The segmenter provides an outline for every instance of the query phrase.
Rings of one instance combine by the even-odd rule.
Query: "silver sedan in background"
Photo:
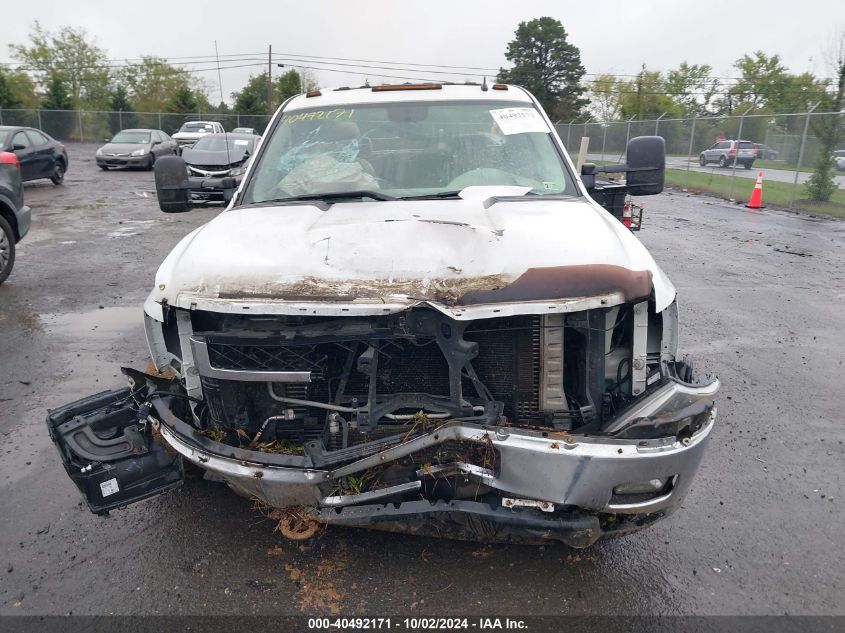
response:
[[[179,153],[178,144],[171,137],[161,130],[147,129],[127,129],[119,132],[96,152],[96,162],[101,169],[107,170],[111,167],[140,167],[151,170],[157,158],[166,155],[175,155]]]

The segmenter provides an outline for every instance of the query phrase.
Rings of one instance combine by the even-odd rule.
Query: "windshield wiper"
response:
[[[394,201],[399,198],[373,190],[355,190],[353,191],[343,191],[322,193],[306,194],[302,195],[276,199],[268,202],[281,202],[296,201],[319,200],[332,200],[348,198],[369,198],[379,201]]]
[[[408,196],[404,196],[399,199],[404,200],[416,200],[435,199],[458,198],[461,190],[456,190],[452,191],[445,191],[429,194],[425,194]]]

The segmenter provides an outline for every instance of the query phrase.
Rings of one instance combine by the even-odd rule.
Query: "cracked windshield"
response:
[[[533,194],[575,194],[574,185],[552,140],[547,124],[533,107],[514,107],[514,103],[470,103],[466,104],[427,102],[301,110],[284,114],[248,187],[245,203],[263,202],[294,197],[343,192],[374,192],[393,197],[407,197],[455,195],[467,186],[522,186]]]

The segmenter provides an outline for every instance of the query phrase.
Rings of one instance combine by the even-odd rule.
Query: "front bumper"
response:
[[[605,533],[635,530],[679,508],[694,478],[717,414],[711,398],[719,388],[718,380],[699,388],[675,383],[643,399],[636,413],[644,418],[664,416],[667,403],[692,398],[710,399],[710,405],[702,410],[705,419],[696,432],[685,438],[627,439],[582,436],[502,426],[486,426],[452,421],[407,441],[391,437],[327,454],[315,441],[305,445],[305,456],[267,454],[216,443],[171,413],[168,398],[153,399],[154,415],[163,439],[185,459],[221,478],[236,492],[274,507],[300,506],[317,521],[439,536],[513,542],[559,540],[576,547],[589,545]],[[334,482],[391,464],[394,460],[420,455],[419,479],[357,494],[328,493]],[[496,449],[495,468],[460,462],[434,466],[423,463],[423,452],[452,441],[476,443]],[[482,502],[470,500],[436,501],[421,499],[422,478],[452,475],[497,493]],[[665,486],[649,495],[615,494],[617,486],[665,479]]]
[[[100,156],[96,157],[96,162],[98,166],[107,166],[111,167],[147,165],[150,160],[150,154],[146,154],[138,157],[126,156]]]

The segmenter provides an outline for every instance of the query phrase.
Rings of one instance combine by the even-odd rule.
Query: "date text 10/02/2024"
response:
[[[468,618],[460,618],[414,617],[394,618],[364,617],[362,618],[309,618],[308,623],[309,630],[388,630],[412,631],[425,630],[473,630],[482,631],[505,630],[522,630],[527,629],[526,621],[519,619],[490,617]]]

